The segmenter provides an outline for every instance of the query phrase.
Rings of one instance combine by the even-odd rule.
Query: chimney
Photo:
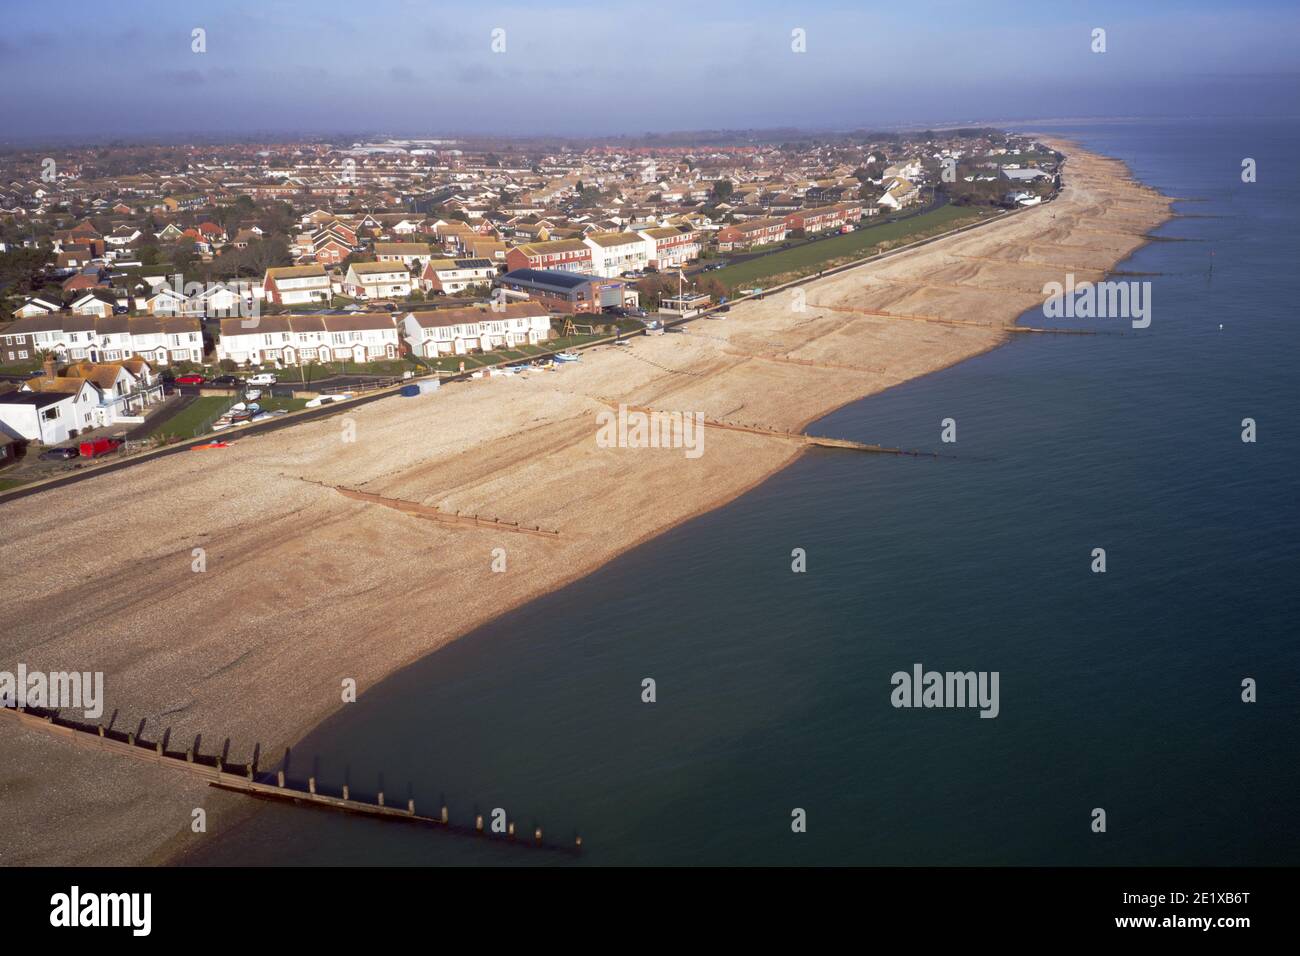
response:
[[[57,376],[56,371],[56,362],[53,353],[47,353],[44,360],[44,376],[47,382],[53,382]]]

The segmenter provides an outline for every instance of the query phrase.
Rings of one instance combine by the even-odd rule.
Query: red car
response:
[[[113,438],[99,438],[92,441],[82,442],[79,447],[80,457],[91,458],[117,450],[123,444],[122,440]]]
[[[175,384],[180,385],[200,385],[204,384],[206,380],[203,375],[195,374],[188,374],[179,376],[175,380]]]

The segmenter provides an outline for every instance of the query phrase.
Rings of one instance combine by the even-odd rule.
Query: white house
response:
[[[649,261],[649,255],[646,238],[634,232],[616,232],[612,233],[594,233],[584,237],[583,242],[590,248],[592,261],[591,274],[606,278],[615,278],[628,271],[640,271],[645,269]]]
[[[238,318],[223,318],[217,348],[218,359],[231,361],[241,365],[275,364],[282,367],[314,362],[350,361],[363,362],[397,358],[399,353],[397,325],[393,316],[386,313],[362,313],[351,315],[307,315],[261,316],[255,327],[246,327],[245,320]]]
[[[700,245],[695,231],[689,227],[677,226],[643,228],[637,234],[645,240],[648,264],[654,266],[661,271],[678,267],[699,257]]]
[[[454,294],[462,291],[469,286],[479,284],[490,285],[497,272],[495,264],[489,259],[431,259],[424,267],[420,282],[424,291]]]
[[[295,305],[317,303],[328,304],[331,296],[331,281],[323,264],[272,268],[266,271],[263,282],[266,301],[276,305]]]
[[[51,363],[46,365],[50,377],[33,380],[18,390],[0,394],[0,428],[12,437],[49,444],[56,444],[72,437],[72,433],[97,427],[100,392],[88,379],[53,376]]]
[[[354,298],[371,298],[404,297],[410,295],[412,288],[411,276],[406,264],[401,261],[389,262],[357,263],[350,265],[344,279],[343,286],[345,293]]]
[[[402,336],[412,353],[429,359],[442,355],[462,355],[472,351],[484,351],[527,344],[537,345],[550,337],[551,331],[549,312],[544,305],[533,302],[509,303],[497,308],[479,307],[411,312],[401,319]]]
[[[422,262],[430,258],[431,254],[430,246],[424,243],[402,242],[377,243],[373,246],[377,262],[403,263],[409,271],[417,260]]]
[[[114,361],[140,356],[156,366],[175,362],[202,362],[204,348],[200,321],[195,317],[158,315],[137,317],[58,313],[49,316],[20,319],[0,329],[0,344],[7,355],[10,345],[20,361],[48,351],[61,361]]]

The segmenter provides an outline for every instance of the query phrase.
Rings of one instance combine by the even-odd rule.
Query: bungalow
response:
[[[17,309],[12,314],[17,319],[43,316],[58,312],[61,308],[61,304],[42,297],[34,297],[28,299]]]
[[[365,298],[408,297],[412,290],[411,276],[405,262],[398,262],[382,262],[354,263],[349,266],[343,283],[344,293],[357,299]]]
[[[72,314],[96,316],[106,318],[112,316],[117,303],[116,296],[110,291],[106,289],[95,289],[75,299],[69,307]]]

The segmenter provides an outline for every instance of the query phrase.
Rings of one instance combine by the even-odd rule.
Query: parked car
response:
[[[123,443],[121,439],[111,438],[98,438],[93,440],[81,442],[79,449],[80,457],[87,458],[92,458],[118,450]]]
[[[274,385],[277,381],[277,376],[273,373],[265,372],[256,374],[247,379],[246,384],[256,386],[265,386]]]
[[[222,375],[212,380],[212,384],[220,386],[233,387],[239,387],[243,385],[243,380],[236,376],[232,375]]]
[[[201,385],[207,381],[204,376],[200,374],[187,374],[175,377],[174,381],[176,385],[188,386]]]
[[[74,458],[79,457],[80,453],[77,447],[64,447],[60,448],[52,448],[40,453],[39,460],[46,461],[66,461]]]

